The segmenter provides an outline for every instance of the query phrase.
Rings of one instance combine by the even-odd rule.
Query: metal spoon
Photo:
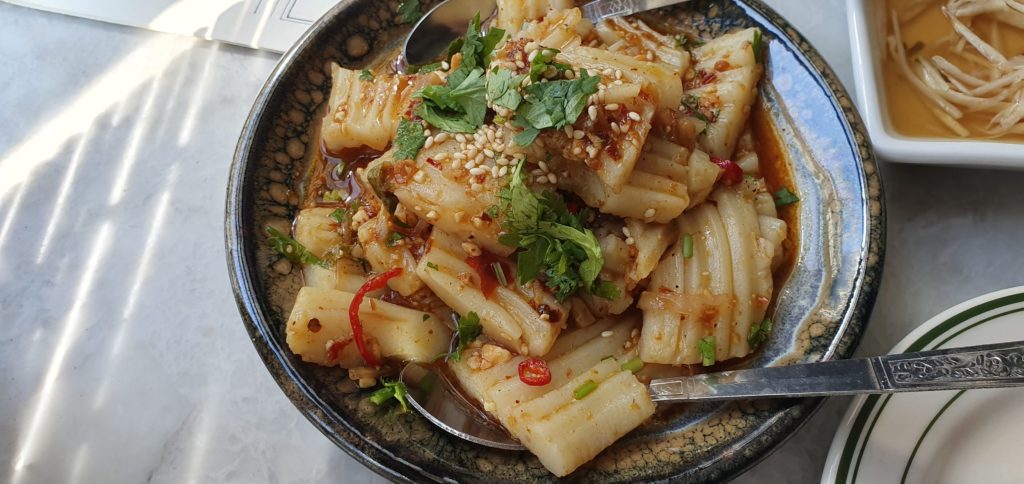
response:
[[[1008,387],[1024,385],[1024,341],[874,357],[720,372],[687,377],[656,379],[649,383],[649,393],[653,401],[674,402],[688,402],[769,398],[785,398]],[[402,372],[401,379],[406,382],[413,406],[432,422],[451,434],[482,445],[511,450],[523,450],[522,446],[484,412],[469,402],[443,372],[411,363]]]
[[[404,72],[406,66],[427,64],[436,60],[441,52],[455,39],[464,35],[470,21],[479,13],[484,25],[497,15],[496,0],[447,0],[437,5],[425,14],[412,29],[404,45],[399,70]],[[611,17],[628,15],[684,2],[689,0],[595,0],[581,7],[583,16],[593,22]]]

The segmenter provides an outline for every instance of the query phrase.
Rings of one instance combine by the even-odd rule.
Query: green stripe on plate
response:
[[[857,453],[857,444],[862,441],[866,443],[870,437],[879,416],[892,395],[872,395],[867,397],[852,426],[842,453],[836,477],[836,482],[848,482],[855,483],[859,466],[865,450],[863,445]],[[921,351],[932,342],[962,323],[985,313],[1007,305],[1024,302],[1024,293],[1018,293],[998,298],[967,309],[947,319],[927,332],[907,348],[906,352]],[[943,343],[965,331],[996,318],[1024,310],[1020,308],[987,318],[966,328],[947,338],[943,339]],[[864,427],[871,415],[874,408],[881,399],[882,403],[863,436]],[[850,476],[851,467],[853,469],[852,480]],[[856,464],[852,465],[856,454]]]
[[[901,484],[905,484],[910,469],[913,461],[922,443],[936,422],[954,402],[962,396],[967,390],[961,390],[954,395],[936,414],[931,420],[918,439],[908,460],[901,478]]]

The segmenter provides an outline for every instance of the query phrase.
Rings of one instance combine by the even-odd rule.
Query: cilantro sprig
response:
[[[582,288],[588,293],[604,298],[613,299],[619,296],[618,286],[597,279],[604,262],[597,237],[583,225],[589,210],[570,213],[560,195],[550,191],[538,195],[526,186],[523,172],[525,160],[516,165],[511,175],[509,185],[500,191],[497,213],[503,214],[502,229],[505,233],[498,239],[501,243],[517,248],[517,278],[521,284],[537,278],[542,272],[546,277],[546,283],[559,301],[564,300]]]
[[[325,268],[329,268],[329,264],[312,253],[307,250],[301,243],[268,225],[265,229],[268,235],[267,242],[270,247],[293,263],[312,264]]]
[[[479,317],[476,313],[471,311],[464,316],[460,316],[457,321],[457,333],[458,341],[456,349],[448,355],[451,359],[457,362],[461,360],[461,355],[466,346],[482,334],[482,327]]]
[[[554,67],[559,74],[572,68],[569,64],[555,62],[555,57],[561,51],[553,48],[543,48],[537,51],[532,61],[529,73],[531,81],[536,82],[545,74],[549,67]]]
[[[531,84],[524,89],[523,100],[516,111],[515,124],[525,130],[515,137],[516,144],[523,146],[531,144],[539,134],[540,130],[550,128],[559,129],[575,123],[586,107],[590,96],[598,92],[599,76],[589,76],[586,70],[580,70],[580,77],[570,80],[547,81]]]
[[[495,47],[505,34],[505,30],[493,28],[482,34],[479,12],[470,24],[465,38],[460,42],[453,43],[449,50],[455,49],[462,54],[462,60],[458,68],[451,72],[443,86],[428,86],[415,93],[414,97],[423,99],[423,103],[416,108],[416,114],[433,126],[448,132],[463,133],[471,133],[483,125],[487,111],[487,90],[484,70]]]
[[[517,109],[522,100],[522,96],[518,89],[526,75],[515,75],[511,70],[503,68],[495,68],[487,78],[486,84],[487,96],[492,104],[512,110]]]

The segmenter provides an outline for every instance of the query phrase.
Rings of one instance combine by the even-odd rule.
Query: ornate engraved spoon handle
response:
[[[682,3],[690,0],[594,0],[584,5],[581,9],[584,17],[595,22],[610,17],[623,16],[672,5]]]
[[[652,380],[649,387],[652,399],[659,401],[729,400],[736,399],[821,396],[1004,387],[1024,385],[1024,342],[1014,342],[866,358],[720,372],[695,376]]]

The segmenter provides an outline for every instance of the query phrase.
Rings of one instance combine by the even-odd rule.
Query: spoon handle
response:
[[[594,22],[611,17],[624,16],[685,2],[690,0],[594,0],[581,7],[582,12],[584,17]]]
[[[779,398],[903,392],[1006,387],[1024,385],[1024,341],[930,351],[898,354],[876,357],[719,372],[694,376],[652,380],[648,388],[654,401],[705,401],[762,398]]]

